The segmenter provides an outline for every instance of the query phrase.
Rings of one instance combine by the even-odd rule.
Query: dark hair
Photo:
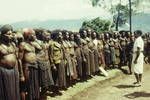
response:
[[[66,34],[67,32],[70,33],[66,30],[62,30],[61,32],[62,32],[63,39],[66,40]]]
[[[0,28],[1,34],[5,34],[9,31],[13,31],[13,27],[11,25],[7,24],[5,25]]]
[[[38,40],[43,40],[43,29],[34,29],[36,36]]]
[[[62,31],[58,29],[57,30],[53,30],[51,34],[51,37],[54,41],[57,40],[59,33],[60,32]]]
[[[91,37],[94,38],[97,38],[98,37],[98,33],[94,31],[92,31]],[[94,36],[94,32],[96,34],[95,37]]]
[[[74,40],[77,45],[81,45],[81,39],[77,37],[79,36],[76,36],[81,34],[79,33],[75,33],[74,36]]]
[[[81,38],[84,38],[84,31],[86,31],[86,30],[81,28],[79,31]]]
[[[135,33],[141,36],[142,35],[142,31],[141,30],[137,30],[133,33]]]
[[[70,31],[69,32],[69,40],[72,41],[71,36],[73,35],[74,38],[74,32]]]

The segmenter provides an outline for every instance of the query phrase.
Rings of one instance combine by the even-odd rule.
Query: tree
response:
[[[130,29],[129,29],[131,33],[132,31],[132,15],[131,4],[131,0],[129,0],[129,10],[130,8],[129,13],[129,19]]]
[[[114,13],[113,20],[116,24],[116,29],[118,32],[118,26],[121,26],[126,23],[128,18],[129,12],[129,8],[125,5],[121,5],[121,3],[117,5],[116,4],[115,9],[117,12],[115,15]]]
[[[108,31],[109,29],[110,24],[111,26],[111,22],[107,20],[103,20],[98,17],[89,21],[84,21],[82,25],[81,29],[88,29],[89,28],[97,32],[98,33],[105,32],[103,31]],[[113,26],[112,25],[112,27],[113,27]]]
[[[109,0],[109,3],[108,1],[108,0],[91,0],[92,5],[93,7],[98,6],[99,6],[105,9],[110,12],[113,16],[116,26],[116,30],[118,29],[118,25],[122,25],[123,24],[127,21],[129,15],[130,30],[132,29],[131,24],[132,26],[131,21],[131,17],[133,12],[136,12],[136,9],[131,9],[131,5],[135,7],[135,8],[138,7],[142,0],[141,1],[139,0],[132,0],[132,3],[131,0],[129,0],[127,4],[125,5],[121,5],[121,2],[123,1],[119,0],[120,3],[118,5],[114,5],[112,4],[113,0]],[[112,6],[110,8],[108,5],[109,4]],[[102,3],[103,2],[105,3]]]

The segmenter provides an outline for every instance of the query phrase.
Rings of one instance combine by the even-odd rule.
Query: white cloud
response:
[[[9,23],[18,21],[29,20],[40,20],[55,19],[55,20],[62,19],[75,19],[88,18],[92,18],[98,16],[107,17],[108,15],[109,14],[105,11],[99,8],[95,8],[90,4],[90,0],[0,0],[0,23]]]

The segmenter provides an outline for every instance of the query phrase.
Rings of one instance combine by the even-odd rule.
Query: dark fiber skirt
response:
[[[43,88],[50,87],[48,86],[53,86],[54,84],[54,82],[52,78],[52,74],[50,66],[48,62],[43,62],[45,61],[41,62],[38,62],[39,72],[39,76],[40,86]]]
[[[19,85],[19,76],[18,72],[15,68],[9,69],[1,67],[0,68],[0,100],[20,100]]]
[[[25,72],[26,70],[25,81],[20,83],[20,88],[21,92],[27,92],[28,94],[26,96],[27,100],[39,100],[40,98],[40,92],[39,77],[39,73],[37,64],[36,63],[34,64],[27,64],[25,68],[24,69]]]
[[[29,69],[30,72],[29,77],[29,86],[28,89],[29,87],[28,93],[29,91],[29,100],[39,100],[40,96],[40,91],[39,82],[38,73],[38,69],[31,67]]]

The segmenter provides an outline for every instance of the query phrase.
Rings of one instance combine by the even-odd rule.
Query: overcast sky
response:
[[[49,19],[61,20],[62,19],[78,19],[89,18],[93,18],[99,16],[104,17],[108,17],[108,13],[105,13],[107,12],[103,10],[98,7],[96,8],[91,6],[93,5],[90,4],[90,0],[0,0],[0,23],[10,23],[20,21],[29,20],[41,20],[41,21]]]

